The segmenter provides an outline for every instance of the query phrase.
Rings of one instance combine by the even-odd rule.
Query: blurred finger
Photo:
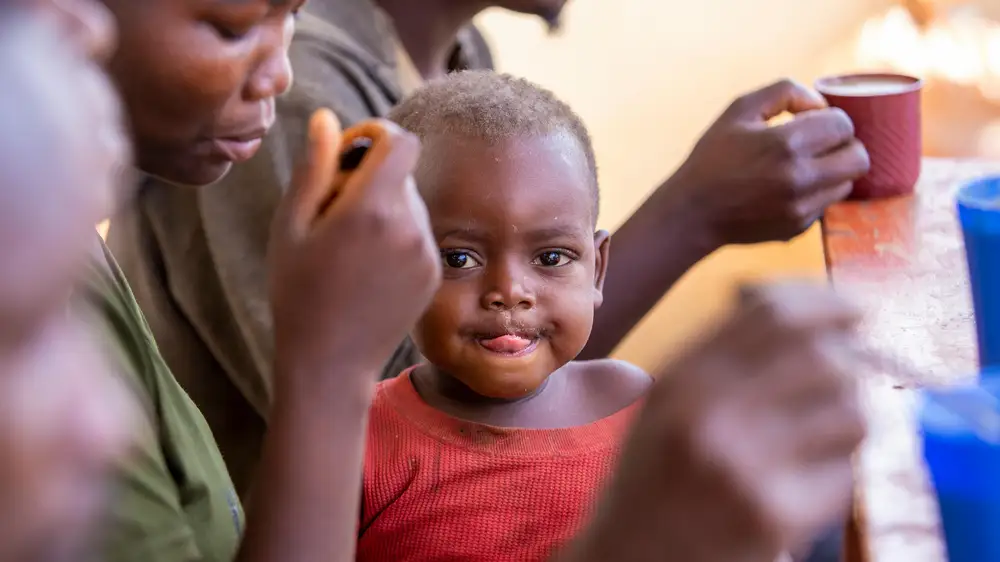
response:
[[[835,292],[827,286],[809,282],[793,281],[782,281],[763,284],[748,284],[740,287],[740,301],[743,306],[756,306],[773,315],[774,322],[789,330],[810,329],[816,330],[847,329],[855,327],[861,318],[861,310],[853,303]]]
[[[357,202],[360,197],[366,197],[372,201],[389,197],[398,202],[403,196],[407,178],[415,168],[421,145],[415,136],[389,121],[379,119],[366,121],[346,131],[344,137],[345,145],[358,137],[371,138],[372,144],[357,169],[349,174],[344,181],[338,201],[348,204],[352,201]]]
[[[789,80],[783,80],[743,96],[734,102],[726,113],[726,117],[739,120],[751,120],[765,122],[785,112],[796,114],[811,110],[821,109],[827,106],[825,99],[816,91],[796,82]]]
[[[333,112],[327,109],[320,109],[311,116],[308,127],[307,145],[305,153],[295,168],[289,187],[277,210],[273,228],[285,231],[295,236],[303,235],[310,228],[317,217],[333,186],[333,181],[336,171],[341,132],[339,122]]]
[[[817,534],[846,520],[852,504],[855,479],[852,456],[842,455],[820,463],[801,463],[784,477],[795,481],[794,485],[785,487],[788,493],[782,495],[775,507],[783,543],[795,550],[802,548],[814,541]],[[808,501],[803,501],[803,493],[808,497]]]
[[[819,189],[799,203],[799,207],[801,210],[801,215],[809,217],[803,226],[807,228],[822,217],[828,207],[834,204],[845,200],[850,195],[853,190],[853,182],[842,182]]]
[[[826,153],[844,145],[854,139],[855,131],[853,123],[846,113],[836,108],[822,108],[803,112],[787,123],[772,128],[773,133],[786,136],[786,145],[796,154],[812,156]]]
[[[824,461],[853,454],[864,439],[867,429],[865,421],[856,400],[846,401],[838,404],[833,404],[815,411],[812,415],[800,420],[801,439],[797,441],[795,448],[795,457],[805,462],[815,462]]]
[[[855,139],[835,149],[813,159],[811,163],[815,171],[818,185],[830,185],[853,181],[867,174],[871,165],[869,155],[863,144],[859,140]]]

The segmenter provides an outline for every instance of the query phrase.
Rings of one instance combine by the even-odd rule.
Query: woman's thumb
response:
[[[328,109],[318,109],[311,117],[308,124],[308,135],[305,153],[297,165],[282,204],[284,208],[279,212],[277,220],[283,220],[285,229],[292,229],[293,233],[303,233],[311,227],[330,195],[338,165],[341,140],[340,124],[333,112]]]

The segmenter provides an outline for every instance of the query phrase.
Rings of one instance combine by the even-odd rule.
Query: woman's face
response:
[[[31,331],[33,321],[46,315],[51,308],[62,306],[96,240],[94,226],[109,215],[131,150],[124,131],[118,97],[101,67],[115,44],[113,20],[102,5],[91,0],[19,0],[0,9],[0,124],[0,243],[5,248],[0,264],[0,339]]]
[[[294,14],[305,0],[104,0],[119,22],[120,49],[111,63],[111,73],[124,97],[133,129],[138,166],[146,172],[180,184],[205,185],[221,178],[233,163],[248,160],[256,151],[275,118],[275,97],[289,89],[291,70],[287,54],[294,29]]]

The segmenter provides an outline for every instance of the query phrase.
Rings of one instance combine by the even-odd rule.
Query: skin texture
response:
[[[101,350],[82,325],[68,314],[68,298],[96,234],[92,226],[108,212],[121,165],[128,160],[116,98],[99,66],[114,46],[114,31],[110,16],[100,5],[84,0],[68,0],[58,3],[39,0],[0,8],[0,75],[5,86],[0,96],[0,119],[6,126],[0,147],[0,238],[6,247],[0,259],[0,409],[0,562],[67,562],[86,559],[90,539],[107,500],[106,474],[131,441],[135,409],[110,373]]]
[[[111,62],[110,72],[125,99],[135,139],[137,163],[141,170],[178,184],[205,185],[222,177],[234,162],[250,158],[259,146],[261,138],[274,122],[274,98],[287,90],[292,79],[287,50],[294,28],[294,14],[302,4],[302,0],[158,0],[154,2],[135,2],[131,0],[104,0],[118,21],[121,47]]]
[[[444,283],[412,334],[421,352],[434,367],[426,376],[451,376],[482,398],[519,399],[538,391],[549,375],[574,359],[588,339],[595,309],[599,307],[609,243],[607,232],[594,232],[593,181],[578,142],[570,134],[562,132],[542,137],[514,138],[491,146],[480,140],[442,136],[429,138],[416,178],[427,203],[444,268]],[[531,341],[530,353],[515,355],[487,350],[483,342],[508,333]]]

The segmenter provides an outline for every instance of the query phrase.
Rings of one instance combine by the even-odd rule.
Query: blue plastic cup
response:
[[[1000,562],[1000,398],[995,391],[978,386],[950,390],[925,392],[920,420],[923,439],[924,457],[937,495],[949,562]]]
[[[957,195],[958,213],[964,237],[975,315],[980,365],[984,368],[1000,366],[1000,175],[976,180],[962,187]]]

